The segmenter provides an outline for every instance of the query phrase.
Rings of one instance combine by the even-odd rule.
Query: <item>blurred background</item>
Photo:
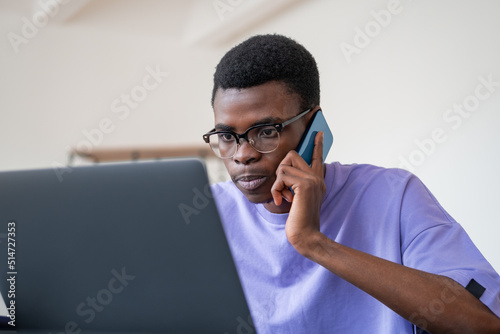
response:
[[[274,0],[0,0],[0,152],[0,170],[51,168],[63,175],[67,168],[111,159],[122,160],[143,158],[149,155],[200,155],[206,158],[212,182],[227,178],[220,163],[208,155],[201,136],[214,126],[210,102],[214,67],[228,49],[254,34],[277,33],[294,38],[315,56],[321,73],[322,108],[334,134],[335,141],[327,160],[405,168],[419,176],[444,207],[466,230],[481,251],[496,269],[500,271],[500,221],[498,213],[500,119],[500,2],[495,0],[418,0]]]

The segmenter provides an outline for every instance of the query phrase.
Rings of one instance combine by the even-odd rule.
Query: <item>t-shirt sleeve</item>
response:
[[[402,259],[404,265],[417,269],[435,274],[447,276],[465,287],[478,298],[498,316],[500,316],[500,277],[480,252],[462,227],[444,210],[433,196],[417,177],[412,176],[406,185],[401,205],[401,235]]]

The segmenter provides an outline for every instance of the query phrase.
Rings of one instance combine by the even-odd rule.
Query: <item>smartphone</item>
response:
[[[331,131],[321,110],[318,110],[312,117],[298,145],[296,150],[303,159],[311,166],[312,161],[312,157],[314,148],[314,142],[316,134],[321,131],[324,133],[323,146],[323,160],[324,162],[333,143],[333,136]]]

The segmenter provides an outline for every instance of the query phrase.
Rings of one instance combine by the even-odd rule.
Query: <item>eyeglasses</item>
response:
[[[216,155],[220,158],[225,159],[232,158],[236,153],[241,144],[239,140],[244,139],[257,151],[261,153],[270,153],[274,151],[278,148],[280,140],[280,133],[284,127],[299,119],[308,113],[313,109],[309,109],[282,123],[266,124],[256,125],[249,128],[242,134],[238,134],[232,131],[216,131],[215,128],[203,135],[204,141],[209,144]]]

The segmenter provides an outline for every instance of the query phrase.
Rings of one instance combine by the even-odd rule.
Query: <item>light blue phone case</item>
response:
[[[307,129],[300,142],[298,146],[297,151],[308,164],[311,165],[313,152],[314,148],[314,142],[316,134],[321,131],[324,133],[323,146],[323,160],[324,162],[333,143],[333,136],[331,131],[321,110],[318,110],[313,117],[309,124]]]

